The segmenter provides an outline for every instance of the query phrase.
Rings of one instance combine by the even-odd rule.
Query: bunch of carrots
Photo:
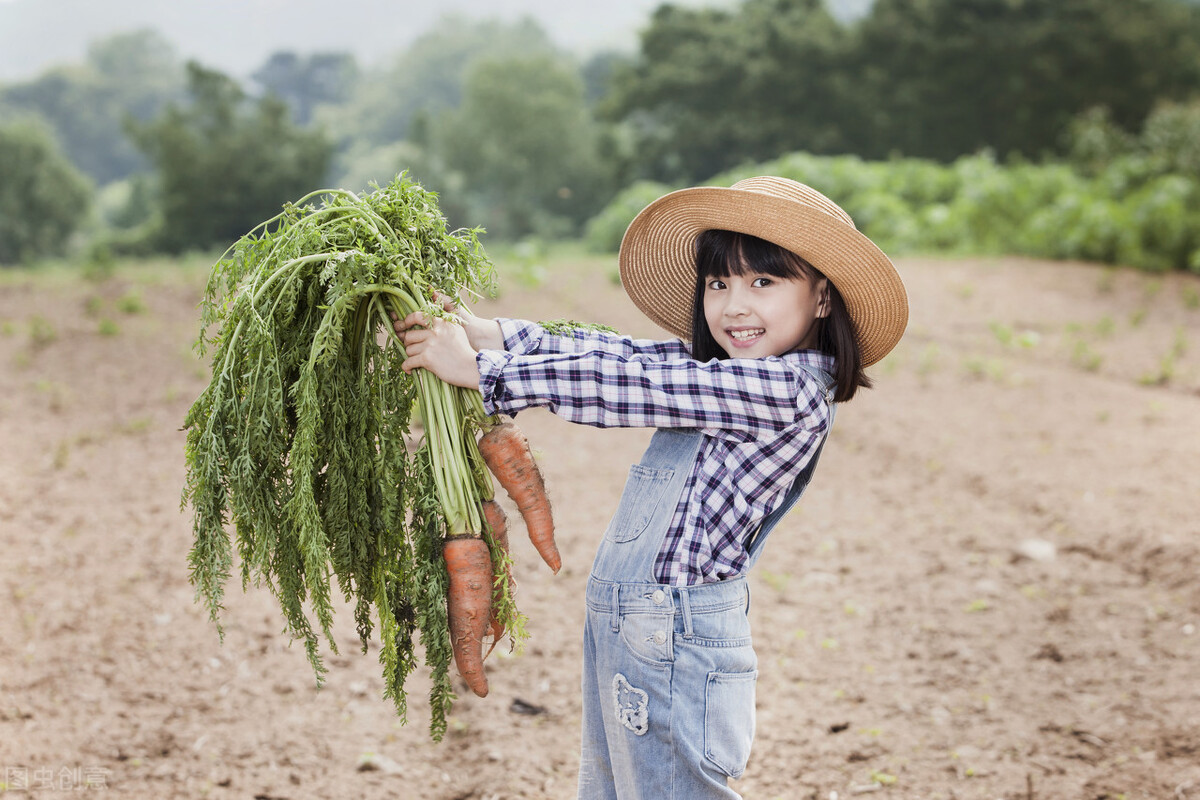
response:
[[[363,196],[336,189],[312,193],[242,237],[215,263],[205,292],[198,351],[212,351],[212,380],[188,412],[185,502],[193,507],[194,544],[189,554],[190,577],[217,626],[236,544],[243,584],[266,582],[280,603],[289,636],[303,641],[319,683],[325,672],[311,612],[334,653],[332,591],[352,603],[363,652],[378,623],[386,693],[406,722],[405,680],[418,663],[418,643],[432,678],[430,731],[440,740],[454,695],[448,673],[451,660],[474,693],[487,694],[483,646],[508,635],[516,645],[524,636],[524,619],[515,608],[506,522],[494,495],[492,474],[518,506],[537,550],[556,573],[561,566],[545,487],[526,440],[513,423],[486,415],[478,392],[447,385],[425,370],[403,373],[404,347],[390,323],[415,311],[441,316],[438,290],[480,293],[495,279],[474,231],[450,231],[434,196],[404,176]]]
[[[501,558],[493,559],[487,543],[481,538],[468,534],[448,537],[443,550],[449,577],[448,609],[455,662],[459,672],[474,693],[482,697],[489,691],[484,672],[482,645],[487,633],[492,635],[492,649],[504,634],[506,626],[500,614],[504,601],[501,586],[505,583],[512,584],[506,514],[493,497],[481,501],[487,530]],[[542,476],[534,460],[525,436],[512,422],[496,422],[479,438],[478,447],[486,465],[515,503],[525,523],[530,539],[545,562],[556,574],[561,567],[561,558],[554,539],[552,515]],[[492,582],[496,563],[503,564],[504,580]]]

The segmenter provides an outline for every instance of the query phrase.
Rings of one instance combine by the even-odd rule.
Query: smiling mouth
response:
[[[738,330],[729,332],[730,337],[736,341],[748,341],[764,334],[766,329],[760,329]]]

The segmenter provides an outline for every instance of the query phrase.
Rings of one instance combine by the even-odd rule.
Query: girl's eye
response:
[[[753,280],[752,286],[756,288],[762,288],[771,285],[772,281],[769,277],[758,277]]]
[[[720,290],[725,288],[724,282],[718,279],[711,279],[706,287],[710,290]]]

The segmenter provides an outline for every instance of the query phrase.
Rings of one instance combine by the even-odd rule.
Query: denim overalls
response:
[[[728,777],[739,778],[746,766],[754,733],[757,663],[747,615],[749,600],[746,575],[684,588],[657,583],[652,568],[704,437],[696,430],[658,429],[640,462],[632,466],[619,504],[599,548],[587,586],[583,674],[583,735],[578,797],[582,800],[701,800],[740,797],[726,785]],[[780,507],[767,516],[748,547],[747,571],[754,565],[772,528],[802,495],[816,466],[823,440],[810,462],[792,485]],[[825,386],[832,384],[829,376],[816,368],[805,368]],[[835,409],[828,391],[831,427]]]

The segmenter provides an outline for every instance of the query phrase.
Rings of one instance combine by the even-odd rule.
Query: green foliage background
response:
[[[24,120],[0,126],[0,260],[0,264],[11,264],[48,254],[60,254],[66,251],[70,236],[78,229],[90,203],[91,185],[61,152],[49,127],[35,120]]]
[[[243,84],[208,67],[184,64],[166,41],[152,31],[134,31],[95,43],[85,60],[0,89],[0,119],[37,116],[53,129],[69,159],[99,186],[95,215],[79,222],[93,239],[118,251],[184,250],[226,244],[293,198],[322,185],[363,191],[405,170],[439,194],[440,206],[455,226],[484,227],[491,242],[585,236],[594,247],[612,250],[627,211],[655,188],[727,181],[746,172],[788,169],[838,200],[894,250],[1014,251],[1056,257],[1096,258],[1156,269],[1195,267],[1195,178],[1200,154],[1195,105],[1200,95],[1200,6],[1180,0],[876,0],[867,15],[850,23],[833,18],[820,0],[745,0],[716,7],[659,6],[647,19],[635,53],[603,52],[584,58],[564,52],[530,19],[513,22],[446,17],[388,63],[367,69],[346,53],[275,53]],[[22,260],[51,255],[61,248],[34,248]]]
[[[1002,165],[990,154],[964,156],[947,165],[923,159],[863,160],[856,156],[824,156],[796,153],[718,174],[709,183],[725,186],[752,175],[773,174],[794,179],[819,188],[846,209],[859,228],[890,254],[944,252],[967,254],[1019,254],[1056,259],[1076,259],[1128,265],[1154,271],[1185,269],[1200,272],[1200,105],[1164,107],[1148,119],[1140,136],[1128,136],[1103,114],[1085,115],[1070,129],[1070,161],[1035,163],[1016,159]],[[616,252],[626,226],[647,202],[679,185],[640,183],[627,189],[589,223],[585,241],[594,252]]]
[[[225,76],[192,63],[188,67],[190,106],[171,105],[151,123],[131,125],[133,138],[155,166],[159,183],[159,225],[150,234],[158,248],[173,252],[214,246],[236,240],[254,223],[274,216],[282,205],[319,185],[326,172],[331,150],[321,132],[301,129],[290,121],[286,105],[270,96],[250,105],[238,85]]]

